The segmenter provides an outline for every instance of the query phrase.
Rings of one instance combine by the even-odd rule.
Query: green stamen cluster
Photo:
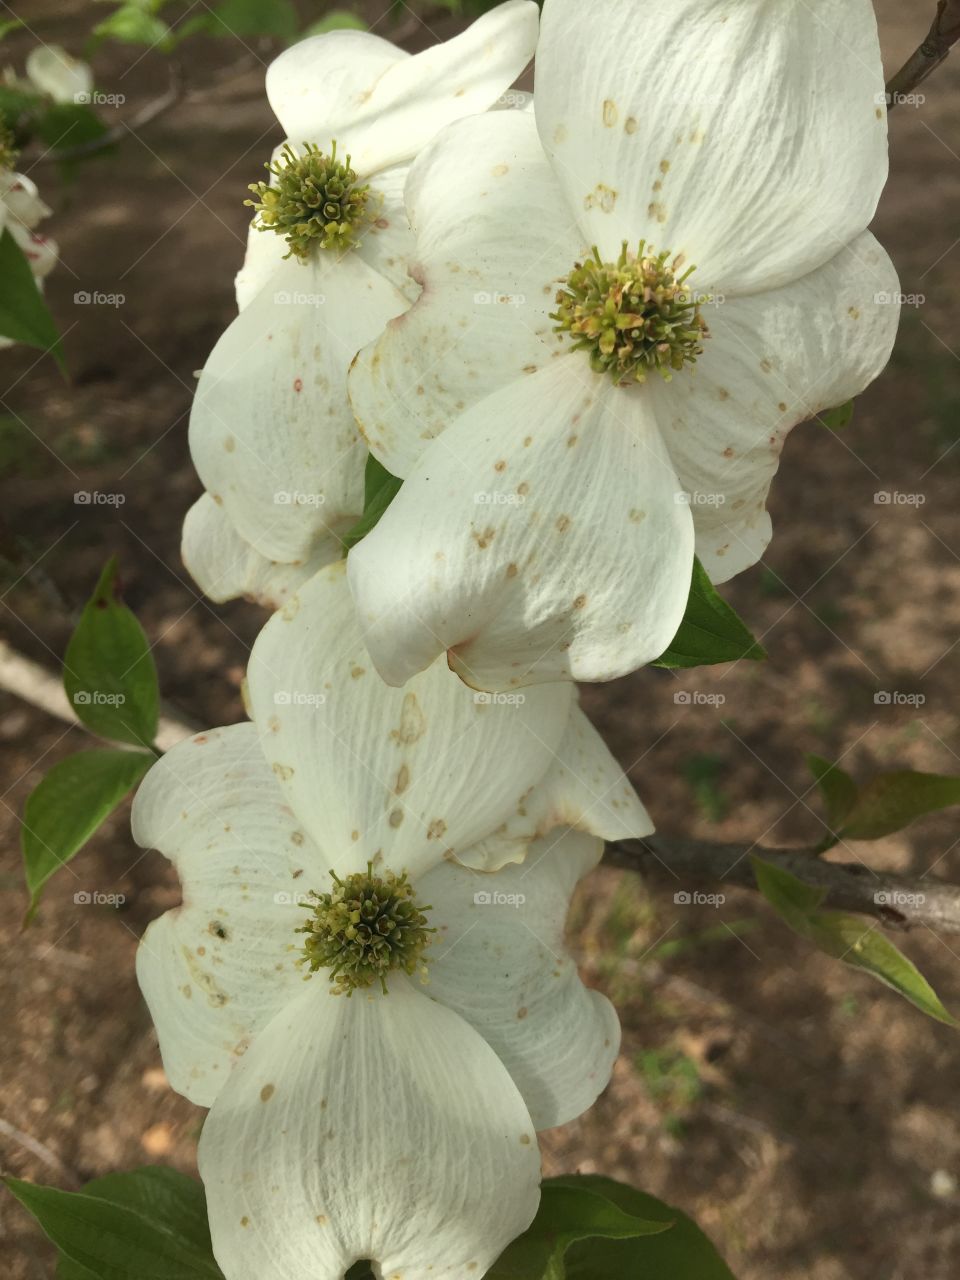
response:
[[[408,882],[406,873],[399,877],[388,870],[382,877],[373,874],[372,864],[368,864],[367,871],[354,874],[342,880],[331,872],[335,887],[330,893],[310,894],[315,901],[312,918],[297,932],[306,934],[303,962],[308,964],[311,972],[328,967],[335,994],[351,994],[355,989],[368,987],[378,982],[386,995],[386,974],[397,969],[411,976],[416,972],[427,973],[422,956],[435,930],[426,928],[426,909],[415,903],[413,888]]]
[[[666,381],[702,354],[702,339],[709,333],[699,311],[700,298],[685,285],[694,268],[679,276],[680,259],[667,252],[657,254],[641,240],[636,254],[629,252],[626,241],[615,265],[603,262],[595,246],[592,259],[577,264],[557,296],[558,310],[550,317],[556,321],[555,331],[571,333],[575,349],[587,351],[593,371],[611,376],[615,384],[645,383],[650,370],[657,370]]]
[[[301,156],[288,143],[284,145],[279,160],[264,165],[276,180],[272,183],[262,181],[248,186],[255,198],[244,201],[256,211],[255,224],[259,230],[272,231],[285,237],[290,247],[287,257],[294,255],[306,261],[314,244],[323,249],[347,250],[355,244],[357,227],[365,218],[369,185],[359,185],[348,155],[344,163],[337,160],[335,141],[328,157],[317,146],[304,142]]]

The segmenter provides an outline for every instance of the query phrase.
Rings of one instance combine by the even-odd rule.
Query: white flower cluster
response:
[[[649,834],[648,814],[578,705],[573,680],[608,681],[660,656],[681,623],[696,553],[717,582],[757,562],[771,534],[766,495],[790,427],[861,392],[887,362],[898,309],[872,300],[900,292],[888,257],[867,230],[886,176],[886,117],[875,19],[869,1],[652,0],[550,1],[507,0],[455,39],[412,57],[374,35],[340,30],[292,46],[268,68],[266,92],[288,139],[253,190],[250,246],[236,285],[240,310],[201,371],[189,436],[205,492],[184,524],[184,559],[206,595],[219,601],[246,595],[275,610],[253,648],[247,678],[249,723],[204,733],[169,752],[150,772],[134,804],[135,837],[175,862],[184,904],[150,926],[137,964],[173,1087],[210,1110],[199,1148],[215,1251],[227,1280],[339,1280],[357,1259],[372,1260],[377,1276],[417,1280],[480,1277],[538,1208],[537,1131],[578,1117],[606,1086],[619,1045],[618,1018],[606,998],[583,987],[562,940],[569,897],[610,840]],[[368,457],[404,482],[375,527],[344,556],[343,537],[363,515]],[[536,51],[536,94],[509,90]]]

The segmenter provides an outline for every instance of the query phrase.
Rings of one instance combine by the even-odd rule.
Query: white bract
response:
[[[88,64],[74,57],[60,46],[43,44],[34,48],[27,57],[25,64],[26,75],[33,86],[59,104],[90,102],[93,88],[92,70]]]
[[[398,685],[447,649],[452,667],[473,687],[496,689],[555,679],[605,680],[631,671],[665,651],[684,613],[695,550],[716,583],[757,562],[771,535],[766,496],[790,427],[861,392],[888,360],[898,320],[897,277],[885,252],[867,231],[887,174],[886,115],[875,17],[870,0],[646,0],[607,0],[600,14],[580,0],[546,0],[536,64],[535,119],[521,112],[477,117],[448,127],[413,165],[405,193],[416,240],[420,300],[359,356],[350,378],[353,406],[372,452],[405,485],[378,526],[350,556],[350,576],[372,655],[385,679]]]
[[[337,538],[362,514],[365,448],[358,435],[345,390],[347,370],[358,349],[373,340],[419,293],[407,270],[412,243],[401,196],[410,162],[445,124],[495,105],[533,56],[538,26],[537,7],[529,0],[510,0],[477,20],[464,34],[412,56],[369,32],[337,31],[307,39],[284,52],[267,70],[267,95],[290,142],[274,155],[273,168],[253,201],[258,211],[237,285],[240,314],[223,335],[202,370],[190,424],[191,455],[207,490],[184,529],[184,561],[206,594],[217,601],[245,593],[275,606],[300,582],[341,553]]]
[[[39,289],[43,290],[43,282],[58,261],[58,247],[56,241],[37,232],[38,224],[51,214],[51,210],[40,197],[36,186],[31,179],[10,169],[0,169],[0,235],[7,229],[25,256]],[[14,345],[13,340],[0,336],[0,350]]]
[[[270,621],[255,646],[248,678],[253,723],[212,731],[177,745],[150,771],[136,798],[132,823],[138,843],[164,851],[183,882],[183,904],[149,926],[138,953],[138,977],[157,1026],[166,1071],[174,1088],[210,1110],[199,1153],[216,1256],[228,1280],[338,1280],[356,1259],[373,1259],[382,1275],[415,1280],[482,1275],[506,1244],[527,1227],[537,1208],[539,1169],[535,1130],[564,1123],[588,1108],[608,1081],[620,1040],[616,1014],[604,997],[585,988],[564,948],[563,929],[570,894],[601,854],[601,835],[648,833],[646,813],[563,684],[531,690],[524,703],[480,702],[440,662],[398,692],[381,683],[363,651],[341,565],[325,569]],[[525,861],[483,874],[462,863],[497,867],[522,838]]]

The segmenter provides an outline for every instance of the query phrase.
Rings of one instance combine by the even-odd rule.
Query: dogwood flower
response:
[[[265,180],[252,186],[254,215],[246,260],[236,282],[240,314],[223,334],[201,373],[190,424],[191,453],[207,492],[191,513],[184,530],[184,560],[206,594],[217,601],[246,593],[275,606],[318,568],[342,553],[338,538],[362,513],[365,451],[347,400],[346,375],[353,356],[416,298],[418,290],[406,271],[412,243],[401,196],[410,161],[446,123],[493,106],[534,55],[539,15],[533,0],[510,0],[480,17],[464,34],[413,56],[372,34],[345,29],[310,38],[285,51],[267,68],[266,93],[289,140],[276,152]]]
[[[36,186],[31,179],[13,170],[16,154],[5,138],[0,127],[0,234],[8,230],[22,251],[31,269],[38,288],[42,290],[45,277],[50,273],[58,259],[58,248],[54,239],[38,234],[36,229],[40,222],[51,214],[51,210],[40,197]],[[0,336],[0,350],[14,345],[13,340]]]
[[[886,254],[867,230],[887,174],[886,109],[875,18],[870,0],[771,0],[607,0],[601,14],[578,0],[546,0],[536,66],[535,119],[521,112],[480,117],[448,127],[410,170],[405,199],[418,242],[419,301],[359,356],[350,378],[353,405],[370,449],[405,484],[377,528],[350,555],[350,576],[372,656],[385,679],[398,685],[446,649],[453,669],[474,687],[494,689],[553,679],[605,680],[628,672],[664,652],[684,613],[695,550],[716,583],[757,562],[771,535],[765,499],[790,427],[858,394],[880,373],[898,327],[898,279]]]
[[[650,831],[644,810],[563,684],[531,690],[520,703],[477,699],[440,662],[398,692],[379,681],[362,646],[341,564],[323,570],[269,622],[254,647],[248,675],[252,722],[215,730],[178,744],[152,768],[134,800],[134,837],[172,859],[181,879],[184,903],[149,926],[138,953],[138,977],[158,1030],[165,1069],[174,1088],[210,1110],[198,1153],[216,1257],[228,1280],[339,1280],[356,1259],[373,1260],[380,1274],[413,1280],[481,1274],[535,1214],[539,1193],[535,1130],[563,1123],[587,1109],[606,1084],[620,1043],[617,1016],[604,997],[585,988],[563,946],[563,925],[571,892],[600,856],[603,834]],[[490,872],[490,842],[471,856],[471,843],[506,828],[524,843],[525,861]]]
[[[28,55],[25,64],[26,75],[31,85],[58,104],[90,102],[93,86],[92,70],[88,64],[74,57],[59,45],[37,45]]]

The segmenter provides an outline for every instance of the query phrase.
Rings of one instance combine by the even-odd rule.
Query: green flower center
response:
[[[641,239],[636,254],[630,252],[625,241],[617,263],[604,263],[594,246],[592,259],[576,264],[557,296],[558,309],[553,315],[556,332],[572,334],[575,349],[587,351],[593,371],[610,376],[617,385],[644,383],[650,371],[655,369],[667,381],[703,353],[702,341],[709,333],[700,311],[701,298],[687,286],[693,267],[678,275],[683,260],[668,251],[658,254]]]
[[[249,189],[256,198],[244,201],[256,211],[254,226],[284,236],[290,247],[287,257],[294,255],[306,261],[313,246],[343,251],[354,246],[358,227],[365,221],[370,186],[359,184],[356,172],[351,168],[349,155],[343,163],[337,159],[337,145],[333,141],[329,157],[310,143],[303,143],[303,154],[299,154],[286,142],[278,160],[265,165],[274,181],[250,184]]]
[[[335,993],[351,995],[354,990],[378,983],[386,995],[386,975],[396,969],[411,976],[416,972],[427,973],[423,955],[434,929],[426,928],[428,907],[418,906],[406,873],[399,877],[389,870],[382,876],[373,875],[372,864],[368,864],[367,871],[353,874],[342,880],[333,872],[334,889],[329,893],[310,893],[314,901],[311,918],[297,931],[306,935],[303,963],[308,963],[311,973],[326,967]]]

